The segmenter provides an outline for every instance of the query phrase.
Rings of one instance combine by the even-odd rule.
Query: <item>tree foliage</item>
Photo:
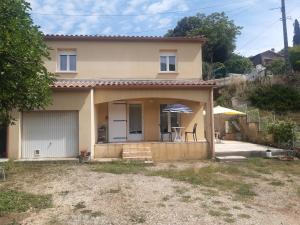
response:
[[[285,66],[285,61],[282,59],[277,59],[273,60],[270,64],[268,64],[266,68],[268,68],[266,69],[272,73],[272,74],[277,75],[281,75],[285,73],[286,65]]]
[[[46,45],[43,41],[43,36],[38,27],[34,25],[29,15],[30,5],[23,0],[1,0],[0,3],[0,121],[9,123],[13,121],[11,114],[12,110],[30,110],[43,107],[51,101],[49,85],[53,82],[54,78],[46,69],[43,62],[45,58],[49,57],[48,53],[48,49]]]
[[[251,72],[252,68],[253,68],[253,64],[249,58],[241,56],[236,54],[232,54],[228,60],[225,63],[226,68],[227,72],[231,73],[244,74]]]
[[[300,71],[300,45],[296,46],[291,48],[289,48],[289,52],[290,60],[293,70],[298,71]]]
[[[293,44],[294,46],[299,45],[300,45],[300,28],[299,21],[296,19],[294,23],[294,31]]]
[[[235,25],[233,20],[230,20],[223,11],[222,13],[213,13],[207,16],[204,14],[199,13],[195,16],[185,17],[179,21],[174,29],[168,31],[167,36],[195,36],[204,35],[208,40],[203,49],[204,61],[211,63],[216,62],[225,62],[229,57],[236,47],[235,42],[236,42],[236,38],[240,33],[242,27]]]
[[[295,88],[289,86],[276,84],[278,85],[263,85],[257,86],[250,91],[248,98],[253,106],[263,110],[273,111],[277,113],[281,114],[285,113],[289,111],[300,111],[300,91]]]

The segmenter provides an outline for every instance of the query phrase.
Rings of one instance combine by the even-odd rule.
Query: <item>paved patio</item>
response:
[[[216,154],[217,156],[221,156],[238,155],[247,157],[252,156],[265,156],[265,151],[268,149],[272,150],[272,153],[276,155],[282,153],[284,150],[267,146],[252,143],[246,142],[237,141],[221,140],[221,142],[220,143],[216,143],[215,148]]]

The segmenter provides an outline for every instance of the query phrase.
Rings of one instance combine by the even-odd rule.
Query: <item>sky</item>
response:
[[[146,36],[162,36],[170,29],[174,28],[179,20],[186,16],[193,16],[200,12],[208,15],[214,12],[225,12],[228,17],[234,21],[236,25],[243,27],[241,35],[237,39],[237,44],[236,53],[246,56],[254,55],[273,48],[279,52],[283,47],[283,37],[280,6],[282,0],[27,0],[31,5],[32,10],[31,13],[34,23],[46,34],[99,35],[123,35]],[[292,45],[293,33],[293,24],[295,19],[300,19],[300,0],[286,0],[286,4],[289,44]]]

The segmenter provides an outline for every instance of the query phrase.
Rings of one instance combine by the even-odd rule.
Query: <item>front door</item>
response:
[[[139,103],[129,103],[128,106],[128,141],[142,141],[143,139],[143,106],[142,108],[143,105]]]
[[[109,120],[109,132],[108,130],[109,136],[109,142],[124,142],[127,140],[126,133],[126,122],[127,124],[126,115],[126,103],[124,102],[111,102],[113,103],[109,103],[108,110]]]

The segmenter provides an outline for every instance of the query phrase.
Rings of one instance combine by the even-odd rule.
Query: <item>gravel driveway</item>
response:
[[[21,175],[17,174],[12,175],[6,184],[1,182],[0,186],[13,187],[26,192],[52,195],[54,207],[37,211],[33,210],[24,213],[8,215],[0,218],[0,224],[4,224],[13,218],[17,218],[19,224],[36,225],[50,224],[61,225],[90,225],[113,224],[117,225],[134,224],[168,224],[173,225],[198,224],[213,225],[217,224],[266,225],[300,225],[300,198],[294,191],[295,184],[300,185],[299,177],[281,177],[277,174],[273,174],[268,178],[285,179],[285,185],[276,187],[267,185],[268,179],[264,182],[249,177],[249,181],[259,184],[254,188],[258,195],[251,201],[239,201],[235,199],[232,193],[217,190],[199,185],[195,185],[158,176],[146,176],[142,174],[115,174],[93,171],[89,165],[83,165],[67,163],[39,171],[30,171]],[[150,169],[197,167],[209,164],[209,162],[195,162],[187,163],[159,164]]]

